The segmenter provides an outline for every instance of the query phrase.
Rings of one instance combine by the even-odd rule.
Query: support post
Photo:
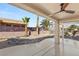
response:
[[[63,45],[64,43],[64,25],[62,21],[60,21],[60,33],[61,39],[60,41]]]
[[[38,36],[40,33],[39,22],[39,16],[37,16],[37,22],[36,29]]]
[[[60,55],[60,20],[55,20],[55,55],[58,56]]]
[[[61,21],[57,20],[55,22],[55,44],[60,44],[60,22]]]
[[[62,39],[61,42],[62,45],[60,46],[62,47],[61,50],[61,55],[64,55],[64,25],[62,21],[61,22],[61,27],[62,25],[61,29],[62,27],[61,31],[62,33],[61,34],[62,38],[60,39]]]

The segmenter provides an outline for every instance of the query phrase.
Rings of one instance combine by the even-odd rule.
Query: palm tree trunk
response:
[[[26,26],[25,24],[25,36],[29,35],[28,34],[27,24]]]

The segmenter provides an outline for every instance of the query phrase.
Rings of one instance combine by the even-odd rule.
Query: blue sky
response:
[[[0,3],[0,17],[7,18],[15,20],[21,20],[22,18],[23,17],[28,16],[26,17],[30,17],[30,21],[28,25],[30,27],[35,27],[36,25],[36,23],[37,15],[29,12],[16,7],[8,4],[6,3]],[[44,18],[40,16],[40,23]]]

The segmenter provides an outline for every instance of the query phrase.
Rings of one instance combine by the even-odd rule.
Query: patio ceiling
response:
[[[31,12],[35,13],[41,16],[48,17],[55,19],[63,20],[67,21],[65,20],[69,20],[75,21],[77,19],[78,21],[79,15],[79,4],[77,3],[69,3],[69,4],[66,8],[66,10],[72,10],[76,12],[73,14],[71,14],[63,12],[59,13],[55,15],[54,13],[60,11],[60,7],[61,9],[60,4],[61,3],[11,3],[11,5],[15,5],[17,7],[21,8],[25,10],[27,10]],[[52,16],[51,17],[51,15],[52,15]],[[72,19],[73,19],[74,20],[72,20]]]

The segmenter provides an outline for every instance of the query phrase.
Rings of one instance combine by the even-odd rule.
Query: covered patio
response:
[[[63,3],[62,7],[60,3],[11,3],[9,4],[25,10],[28,11],[29,11],[36,14],[40,16],[42,16],[46,18],[48,18],[54,22],[55,22],[54,31],[54,36],[55,34],[54,38],[48,39],[45,40],[39,43],[34,44],[26,45],[11,47],[10,46],[10,50],[9,48],[0,50],[0,55],[8,55],[6,54],[11,55],[37,55],[42,56],[40,55],[45,56],[51,56],[56,55],[54,56],[69,55],[79,55],[79,44],[78,44],[79,42],[77,41],[72,40],[68,39],[65,40],[64,37],[64,22],[78,22],[79,20],[79,8],[78,6],[79,4],[75,3]],[[70,12],[68,11],[64,11],[66,10],[74,10]],[[73,43],[75,43],[76,41],[77,45]],[[7,52],[11,52],[11,53],[10,54]],[[61,29],[62,26],[62,31]],[[61,35],[61,39],[60,37]],[[12,52],[10,51],[14,51]],[[4,52],[6,53],[3,53]]]

